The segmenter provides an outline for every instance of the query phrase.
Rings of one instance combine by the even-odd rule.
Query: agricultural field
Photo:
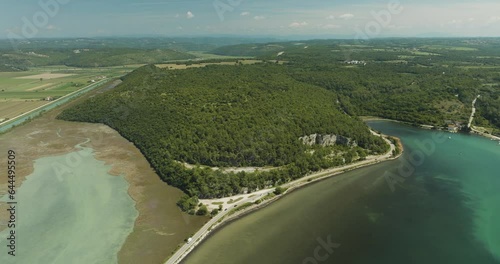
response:
[[[182,64],[178,63],[162,64],[156,64],[156,66],[160,68],[177,69],[181,69],[196,68],[205,67],[209,65],[235,65],[239,64],[244,65],[250,65],[263,62],[261,61],[263,60],[253,60],[250,59],[246,60],[239,60],[237,64],[235,61],[216,62],[210,63],[212,62],[204,63],[194,63]]]
[[[231,59],[231,58],[235,59],[242,58],[242,59],[246,58],[248,59],[253,57],[243,56],[232,56],[218,55],[209,53],[202,51],[189,51],[191,52],[186,52],[199,58],[200,59],[206,60],[209,59]]]
[[[0,123],[7,120],[25,113],[49,103],[48,101],[39,101],[29,100],[25,101],[21,100],[10,100],[6,101],[2,100],[0,106]]]
[[[76,68],[64,66],[52,66],[32,68],[28,71],[20,72],[0,72],[0,123],[8,120],[42,106],[47,104],[56,99],[83,88],[92,83],[105,78],[119,77],[140,66],[130,65],[132,66],[89,69]]]

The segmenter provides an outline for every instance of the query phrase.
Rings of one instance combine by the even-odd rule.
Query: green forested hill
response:
[[[270,64],[261,65],[211,66],[180,71],[159,69],[154,66],[145,66],[126,76],[123,84],[115,89],[63,112],[60,117],[65,120],[104,123],[114,128],[138,146],[165,181],[193,195],[211,197],[238,193],[245,187],[252,189],[273,185],[297,178],[310,171],[342,164],[371,153],[380,153],[387,150],[386,144],[378,137],[373,136],[363,122],[344,113],[339,106],[336,95],[322,88],[296,81],[287,74],[282,66]],[[344,136],[356,142],[360,146],[306,147],[298,138],[315,133]],[[201,169],[187,170],[180,162],[213,166],[281,166],[280,170],[250,174],[241,172],[237,174]]]
[[[99,49],[86,51],[82,51],[77,54],[73,54],[62,62],[66,65],[78,67],[98,67],[115,66],[137,64],[159,63],[174,60],[184,60],[197,58],[195,56],[185,53],[167,49],[142,50],[140,49],[127,49],[124,48],[120,49]]]
[[[31,67],[54,65],[64,65],[76,67],[101,67],[118,66],[136,64],[158,63],[175,60],[183,60],[194,59],[197,57],[190,54],[167,49],[154,49],[150,50],[142,49],[120,48],[77,49],[69,49],[43,49],[37,50],[15,51],[0,50],[0,71],[26,70]]]
[[[263,60],[275,60],[286,61],[290,76],[300,81],[316,85],[335,92],[339,96],[339,100],[345,111],[352,115],[372,115],[420,124],[428,124],[441,127],[446,125],[446,119],[466,123],[471,112],[470,104],[477,95],[482,95],[478,103],[478,116],[475,120],[475,125],[496,128],[496,133],[500,135],[500,105],[498,99],[498,91],[500,76],[500,38],[456,39],[385,39],[363,40],[316,40],[267,44],[239,45],[217,48],[213,52],[219,54],[230,54],[234,56],[245,54],[252,54]]]

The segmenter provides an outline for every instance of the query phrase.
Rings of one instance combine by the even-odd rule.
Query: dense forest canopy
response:
[[[114,128],[137,145],[165,181],[184,190],[191,195],[210,197],[239,193],[245,188],[251,190],[281,183],[303,176],[307,172],[351,162],[371,154],[379,154],[388,151],[388,145],[380,138],[371,134],[367,126],[358,119],[343,112],[335,94],[319,87],[301,82],[290,77],[283,66],[265,63],[256,65],[214,66],[184,70],[164,70],[151,65],[143,67],[126,76],[123,83],[115,89],[99,96],[94,97],[79,105],[63,112],[59,118],[67,120],[104,123]],[[324,135],[335,135],[349,138],[352,144],[323,147],[306,145],[298,138],[316,133]],[[201,167],[188,170],[182,163],[219,167],[266,166],[279,167],[279,169],[254,173],[224,173]]]
[[[262,63],[244,66],[235,59],[232,66],[212,66],[183,70],[164,70],[151,65],[143,67],[125,77],[121,86],[65,111],[60,117],[66,120],[104,123],[114,128],[140,148],[164,181],[183,190],[191,196],[206,197],[219,197],[274,186],[298,178],[311,171],[340,165],[389,150],[382,139],[372,135],[357,116],[376,116],[446,128],[448,124],[465,124],[471,112],[471,101],[479,95],[475,125],[493,128],[492,133],[500,133],[500,66],[500,39],[387,39],[367,41],[347,40],[321,40],[298,42],[244,44],[215,48],[214,54],[238,56],[256,56]],[[344,136],[356,144],[328,146],[306,145],[298,138],[312,134]],[[241,167],[246,166],[259,167],[256,172],[232,172],[211,169],[210,167]],[[273,167],[279,169],[268,170],[261,167]],[[194,65],[200,61],[189,61]]]
[[[351,115],[372,115],[420,124],[426,124],[441,127],[446,125],[446,121],[451,120],[465,124],[471,112],[471,103],[477,95],[481,95],[477,104],[479,117],[474,120],[476,125],[496,128],[496,133],[500,133],[500,106],[498,99],[500,76],[500,38],[485,38],[483,39],[386,39],[364,40],[320,40],[259,44],[243,44],[217,48],[212,52],[222,55],[252,55],[264,60],[272,60],[286,61],[290,76],[300,81],[313,84],[335,92],[344,110]]]

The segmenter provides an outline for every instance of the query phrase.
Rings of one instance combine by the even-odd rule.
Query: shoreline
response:
[[[498,136],[482,132],[475,129],[473,125],[471,128],[471,131],[468,133],[462,131],[456,132],[450,132],[445,129],[431,125],[427,125],[423,124],[413,123],[402,121],[385,118],[373,116],[360,116],[360,117],[363,122],[372,121],[387,121],[394,122],[416,127],[423,129],[433,130],[433,129],[445,132],[449,132],[451,134],[461,133],[465,134],[476,135],[495,140],[496,141],[500,141],[500,136]]]
[[[108,87],[104,85],[99,88],[46,112],[29,122],[16,127],[0,136],[0,148],[4,149],[13,148],[18,153],[17,160],[21,165],[17,169],[16,188],[20,188],[24,183],[26,177],[33,174],[34,170],[33,161],[43,158],[68,154],[78,151],[77,143],[93,149],[93,157],[111,167],[107,173],[113,176],[123,176],[129,185],[127,189],[127,193],[135,203],[134,207],[139,213],[134,223],[132,231],[121,246],[117,256],[119,264],[136,263],[142,261],[149,263],[161,263],[184,238],[201,227],[210,218],[204,217],[190,216],[181,212],[173,201],[178,200],[182,194],[180,190],[163,183],[139,150],[133,144],[122,137],[114,130],[102,124],[76,123],[59,120],[55,118],[62,110],[83,100]],[[8,218],[6,204],[0,203],[0,229],[6,229],[1,223]],[[3,177],[0,181],[0,193],[8,188]],[[6,151],[1,151],[0,160],[6,162]],[[83,142],[90,137],[91,142]]]
[[[476,135],[491,139],[491,140],[498,141],[500,142],[500,137],[490,134],[482,132],[479,131],[473,128],[472,129],[470,133],[470,134],[475,135]]]
[[[400,139],[396,137],[389,136],[396,139],[396,143],[401,151],[395,157],[391,153],[396,149],[396,145],[389,140],[387,135],[376,133],[372,131],[375,135],[381,135],[390,146],[389,152],[376,156],[371,156],[370,159],[360,161],[342,166],[319,171],[282,185],[286,190],[281,194],[265,200],[258,204],[254,203],[266,194],[273,193],[275,188],[266,189],[247,194],[228,197],[220,199],[200,200],[200,202],[207,206],[212,206],[208,209],[214,208],[212,203],[218,203],[222,200],[226,201],[229,199],[241,201],[242,197],[249,196],[247,200],[253,197],[254,199],[250,201],[243,200],[222,216],[216,222],[204,227],[206,230],[199,234],[200,230],[195,234],[199,236],[195,241],[190,244],[189,243],[181,244],[177,251],[165,261],[166,264],[177,264],[181,262],[207,238],[226,225],[258,210],[266,207],[286,196],[288,194],[306,187],[311,184],[316,183],[343,174],[343,173],[389,161],[395,160],[403,155],[404,149]],[[238,210],[238,207],[251,203],[248,207]],[[179,253],[180,249],[189,245],[185,251]],[[181,256],[174,256],[178,254]],[[224,212],[223,210],[219,215]]]

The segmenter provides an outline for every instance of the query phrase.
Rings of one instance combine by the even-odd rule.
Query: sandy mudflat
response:
[[[63,107],[61,107],[47,113],[31,122],[0,135],[0,164],[6,164],[7,160],[7,150],[12,149],[17,152],[16,160],[18,164],[16,172],[17,178],[17,189],[25,177],[33,173],[33,161],[43,157],[48,157],[72,152],[77,150],[74,146],[90,138],[90,142],[84,146],[92,148],[95,152],[95,158],[102,161],[111,166],[110,175],[123,175],[130,185],[129,193],[136,203],[136,208],[139,212],[133,232],[129,235],[118,256],[118,263],[160,263],[170,255],[177,245],[201,227],[207,218],[190,216],[180,212],[175,204],[182,192],[162,182],[139,151],[134,145],[123,138],[114,130],[106,126],[98,124],[74,123],[54,119]],[[0,165],[0,194],[6,193],[7,188],[6,166]],[[0,231],[6,229],[5,222],[7,218],[5,204],[0,204]],[[87,96],[97,93],[98,89]]]

